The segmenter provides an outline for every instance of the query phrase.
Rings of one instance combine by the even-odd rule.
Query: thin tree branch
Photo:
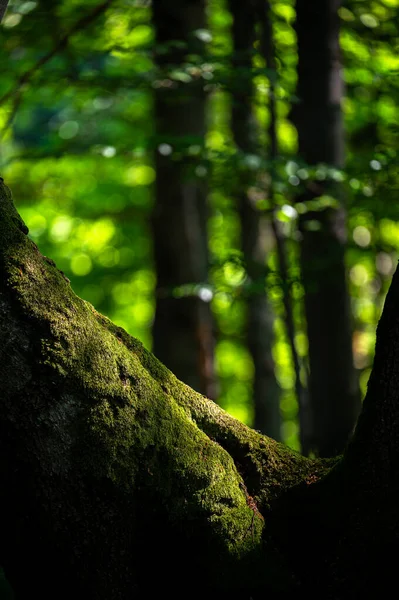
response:
[[[26,85],[37,71],[47,63],[58,53],[67,46],[69,39],[75,34],[83,29],[90,24],[108,8],[112,4],[114,0],[105,0],[103,3],[97,6],[88,14],[79,19],[75,24],[60,40],[50,51],[41,58],[28,70],[20,76],[13,88],[0,97],[0,106],[6,102],[19,91],[22,93],[21,88]],[[0,3],[0,16],[2,8]]]

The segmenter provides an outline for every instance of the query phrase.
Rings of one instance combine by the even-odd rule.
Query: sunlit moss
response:
[[[69,40],[69,53],[87,57],[75,86],[72,78],[62,81],[62,61],[53,63],[58,82],[40,76],[35,94],[27,94],[15,120],[16,130],[31,133],[34,113],[43,109],[57,112],[36,123],[45,131],[47,127],[54,137],[47,148],[42,135],[25,150],[41,154],[33,160],[16,159],[24,144],[12,146],[12,127],[3,141],[4,172],[23,204],[21,210],[33,237],[66,272],[78,292],[150,345],[151,305],[155,286],[148,221],[153,201],[154,170],[152,160],[153,61],[146,50],[153,42],[150,4],[143,2],[126,11],[108,11],[95,37],[83,35]],[[395,75],[399,66],[395,43],[395,11],[399,0],[382,0],[381,4],[360,2],[339,9],[342,25],[341,41],[347,88],[342,103],[347,131],[348,203],[358,205],[349,222],[349,247],[346,257],[355,318],[362,326],[374,319],[368,295],[376,305],[383,300],[386,280],[394,269],[399,243],[395,189],[397,185]],[[225,87],[229,71],[232,18],[225,0],[211,0],[207,6],[209,25],[197,34],[209,39],[209,57],[200,65],[189,62],[181,69],[176,69],[177,77],[192,77],[195,68],[207,76],[209,138],[206,155],[198,173],[208,183],[212,216],[209,222],[212,285],[216,291],[212,303],[220,335],[243,340],[245,321],[243,294],[247,293],[243,263],[229,258],[240,246],[240,226],[234,204],[237,164],[230,128],[231,102]],[[288,155],[276,169],[274,201],[280,206],[291,206],[292,196],[314,175],[298,160],[296,133],[289,120],[296,80],[297,49],[293,23],[295,15],[294,0],[271,2],[278,71],[277,102],[279,151]],[[260,141],[265,157],[269,152],[268,127],[270,123],[269,98],[270,84],[263,59],[255,55],[253,62],[255,78],[254,112],[261,132]],[[250,198],[268,212],[272,206],[265,192],[269,166],[261,153],[243,157],[241,164],[251,168],[255,178],[260,169],[263,183],[253,182]],[[272,249],[267,265],[266,288],[276,313],[281,316],[283,291],[276,256]],[[293,379],[283,326],[276,326],[278,368],[284,394],[289,394]],[[22,31],[14,50],[21,73],[33,59],[24,45]],[[85,276],[71,269],[71,261],[84,254],[93,267]],[[306,346],[301,315],[296,317],[298,352],[306,357]],[[57,5],[57,13],[69,21],[79,2]],[[303,288],[295,282],[292,292],[296,312],[302,302]],[[227,356],[228,365],[241,359],[240,342]],[[0,129],[5,125],[13,106],[0,107]],[[297,257],[289,254],[290,277],[298,278]],[[189,142],[188,155],[198,158],[202,152],[200,144]],[[298,212],[321,208],[321,202],[297,204]],[[65,149],[52,158],[41,156],[53,150],[55,138]],[[289,247],[293,243],[294,228],[283,230]],[[327,166],[317,171],[322,182],[329,177]],[[371,212],[384,216],[378,229]],[[372,265],[359,258],[359,253],[369,253]],[[360,216],[360,207],[368,206],[369,217]],[[8,86],[6,68],[2,86]],[[285,210],[277,215],[288,220]],[[165,140],[173,151],[175,142]],[[32,50],[40,56],[39,44]],[[58,130],[67,134],[59,139]]]

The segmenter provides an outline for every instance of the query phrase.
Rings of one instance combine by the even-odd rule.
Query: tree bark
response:
[[[8,4],[8,0],[0,0],[0,23],[6,11]]]
[[[168,78],[168,71],[178,68],[182,69],[188,54],[203,55],[204,45],[194,32],[205,27],[205,2],[201,0],[178,1],[173,3],[154,0],[153,5],[153,20],[156,36],[155,60],[162,74],[155,90],[155,116],[156,138],[155,162],[156,170],[155,202],[152,221],[157,287],[156,309],[153,327],[153,351],[179,378],[195,389],[211,398],[216,399],[214,364],[214,336],[212,315],[209,301],[210,295],[206,287],[208,280],[207,218],[207,184],[194,172],[204,148],[205,124],[205,97],[202,78],[194,72],[191,83]],[[190,156],[189,147],[197,147],[196,156]]]
[[[317,199],[324,195],[335,196],[339,206],[307,211],[300,219],[301,243],[301,266],[305,297],[305,307],[309,344],[309,362],[310,366],[309,389],[313,422],[311,446],[321,456],[331,456],[343,450],[353,429],[360,407],[360,397],[357,378],[353,365],[351,312],[345,272],[346,214],[342,201],[342,188],[331,179],[327,181],[312,181],[299,199],[302,203]],[[342,168],[344,160],[344,139],[341,106],[342,94],[341,65],[339,43],[339,0],[297,0],[296,6],[297,14],[296,27],[298,43],[298,75],[297,94],[300,101],[294,111],[294,120],[298,129],[299,154],[308,165],[326,164],[333,167]]]
[[[0,509],[1,519],[0,560],[19,600],[83,597],[99,600],[157,597],[161,581],[163,595],[186,599],[188,594],[213,598],[287,598],[299,591],[312,598],[355,598],[372,593],[386,594],[396,582],[396,555],[399,548],[398,498],[399,314],[399,273],[395,274],[377,333],[375,362],[364,407],[355,435],[342,459],[307,459],[240,423],[210,401],[183,384],[136,340],[73,294],[66,276],[27,238],[27,229],[13,206],[9,190],[0,181]]]
[[[249,188],[253,183],[254,174],[252,170],[241,167],[237,192],[237,202],[241,228],[241,244],[250,286],[246,302],[247,316],[247,342],[254,366],[253,400],[255,412],[254,427],[277,441],[281,440],[280,389],[276,380],[272,352],[274,316],[266,295],[265,286],[267,247],[268,226],[265,215],[260,212],[250,197]],[[232,99],[232,113],[231,124],[234,141],[239,152],[243,154],[259,154],[258,134],[252,107],[253,96],[252,65],[255,37],[255,6],[243,4],[241,0],[229,0],[229,8],[233,17],[232,32],[234,57],[233,62],[231,93]]]

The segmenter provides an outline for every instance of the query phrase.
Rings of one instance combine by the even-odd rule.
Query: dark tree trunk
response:
[[[69,600],[73,596],[101,600],[129,600],[158,597],[161,584],[163,596],[183,599],[187,596],[244,600],[287,599],[304,592],[308,598],[346,599],[388,596],[397,580],[399,467],[399,271],[395,274],[378,329],[375,361],[359,425],[343,457],[335,460],[309,459],[244,426],[207,399],[180,382],[136,340],[74,295],[63,273],[26,237],[27,229],[14,208],[9,191],[0,180],[0,511],[1,519],[0,560],[19,600]]]
[[[281,440],[281,420],[279,402],[280,390],[276,380],[272,352],[274,316],[266,295],[265,282],[268,238],[270,231],[266,218],[250,198],[249,189],[254,182],[254,171],[242,167],[237,190],[237,202],[241,227],[241,242],[249,283],[246,305],[247,313],[247,343],[254,365],[253,397],[255,412],[254,427],[277,440]],[[233,66],[231,90],[232,102],[232,118],[231,125],[235,144],[242,154],[259,154],[258,133],[254,118],[252,103],[253,99],[252,64],[254,49],[256,20],[255,5],[246,4],[239,0],[229,0],[229,8],[233,18],[232,32],[233,42]]]
[[[8,0],[0,0],[0,23],[6,11],[8,3]]]
[[[204,47],[194,32],[205,27],[205,0],[178,1],[173,3],[154,0],[153,5],[153,19],[156,35],[155,60],[161,72],[155,92],[155,114],[156,142],[155,157],[156,171],[155,204],[152,218],[157,288],[156,310],[153,328],[153,351],[179,378],[195,389],[211,398],[216,397],[214,369],[214,339],[213,324],[209,300],[209,291],[205,288],[208,278],[207,221],[207,187],[196,171],[200,160],[189,155],[189,147],[196,147],[200,157],[204,146],[205,124],[205,97],[202,78],[194,72],[191,83],[168,78],[168,72],[177,67],[181,69],[187,54],[203,55]]]
[[[339,205],[305,213],[300,219],[300,229],[302,234],[301,251],[301,265],[305,297],[305,310],[308,330],[310,371],[309,386],[313,424],[311,445],[316,453],[322,456],[332,456],[343,450],[353,429],[360,407],[360,398],[357,377],[353,365],[351,316],[345,269],[346,217],[340,185],[330,181],[312,181],[300,201],[316,200],[323,195],[335,196]],[[299,136],[299,155],[310,165],[322,163],[339,168],[344,164],[344,139],[341,107],[342,87],[339,33],[338,0],[297,0],[298,76],[297,94],[300,102],[293,113]]]

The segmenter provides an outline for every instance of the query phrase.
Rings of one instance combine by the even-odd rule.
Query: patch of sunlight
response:
[[[101,219],[91,224],[86,224],[86,234],[84,238],[85,243],[88,248],[94,251],[102,251],[114,236],[116,228],[112,220],[110,219]]]
[[[125,183],[130,186],[146,186],[152,184],[155,180],[156,175],[154,170],[151,166],[145,165],[136,165],[129,168],[126,172],[124,178]]]
[[[54,219],[50,227],[49,236],[52,241],[56,243],[61,243],[66,241],[69,237],[71,233],[73,225],[73,219],[66,215],[60,215]]]
[[[253,379],[254,368],[251,358],[248,352],[245,348],[227,340],[223,340],[217,344],[215,353],[216,363],[216,367],[218,374],[222,377],[233,377],[237,380],[246,381]]]
[[[356,244],[361,247],[366,247],[370,244],[371,240],[371,236],[370,232],[366,227],[362,226],[356,226],[353,232],[353,238]]]
[[[133,28],[131,32],[127,37],[127,42],[131,48],[135,48],[147,45],[151,43],[154,37],[153,30],[149,25],[141,24]]]
[[[70,268],[74,275],[80,276],[84,276],[91,272],[92,268],[92,261],[89,255],[82,253],[78,253],[73,256],[70,262]]]
[[[146,325],[150,323],[153,317],[154,313],[154,308],[152,303],[143,299],[131,305],[129,312],[137,325],[141,326]]]
[[[282,426],[283,434],[283,438],[286,444],[290,447],[296,450],[299,450],[299,429],[298,424],[295,420],[290,420],[284,422]]]
[[[118,283],[112,287],[112,295],[115,302],[119,305],[129,305],[132,303],[133,291],[132,286],[128,283],[122,282],[124,283]]]
[[[206,146],[211,149],[216,150],[220,150],[224,149],[225,145],[226,145],[227,141],[224,135],[219,131],[211,131],[207,134],[206,139]]]
[[[360,374],[359,381],[361,391],[363,399],[365,397],[367,390],[367,385],[371,372],[371,368],[367,368]]]
[[[399,248],[399,224],[392,220],[384,218],[380,222],[379,226],[380,230],[381,241],[391,245],[395,247],[395,248]]]
[[[287,120],[282,119],[277,122],[277,130],[278,136],[280,143],[281,149],[285,151],[295,151],[296,149],[298,140],[297,131],[293,124]]]
[[[356,264],[350,271],[350,279],[355,285],[360,287],[366,284],[369,280],[369,275],[368,271],[365,266],[361,264]]]
[[[246,275],[245,269],[241,266],[230,262],[228,262],[223,265],[223,273],[227,284],[233,287],[236,287],[242,284],[245,279]]]
[[[271,6],[274,13],[283,18],[289,23],[293,22],[295,19],[295,11],[294,7],[289,5],[280,3],[277,3]]]

